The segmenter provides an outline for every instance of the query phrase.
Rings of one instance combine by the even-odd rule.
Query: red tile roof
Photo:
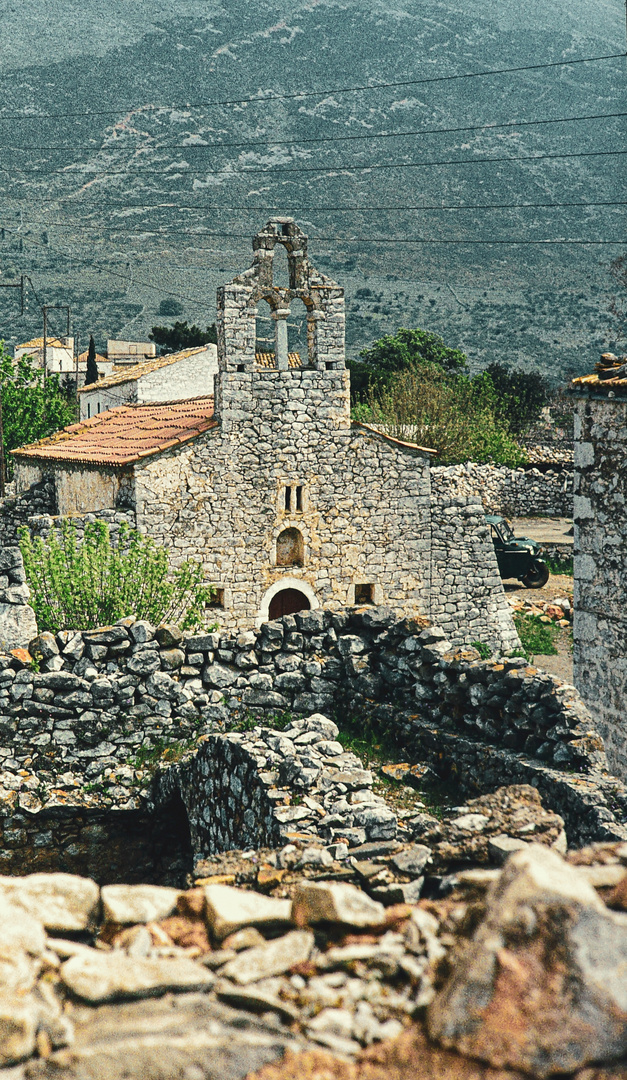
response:
[[[43,440],[11,451],[19,459],[84,463],[117,466],[127,465],[188,441],[216,426],[213,397],[200,397],[193,399],[160,403],[132,404],[117,407],[66,428]]]

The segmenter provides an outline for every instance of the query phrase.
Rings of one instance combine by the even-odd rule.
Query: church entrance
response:
[[[311,606],[309,601],[305,594],[294,588],[285,588],[277,593],[270,602],[268,616],[270,621],[304,610],[309,610]]]

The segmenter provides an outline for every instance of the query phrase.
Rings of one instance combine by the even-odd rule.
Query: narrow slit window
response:
[[[292,504],[292,491],[291,486],[286,486],[285,491],[285,510],[290,512]]]
[[[88,418],[91,418],[91,407],[90,403],[88,403],[87,408],[87,414]]]
[[[355,604],[370,604],[374,603],[374,584],[370,583],[361,583],[355,585]]]
[[[300,485],[296,487],[296,508],[297,512],[302,512],[303,508],[303,487]]]

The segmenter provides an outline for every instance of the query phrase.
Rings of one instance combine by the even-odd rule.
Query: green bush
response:
[[[202,584],[203,571],[201,564],[189,560],[178,569],[170,570],[167,551],[128,527],[121,526],[117,543],[112,545],[108,525],[98,521],[86,524],[82,542],[78,543],[75,526],[65,521],[59,534],[53,531],[48,541],[32,539],[27,528],[21,528],[19,541],[24,563],[24,568],[39,629],[55,633],[62,629],[91,629],[133,614],[156,625],[164,621],[175,621],[184,629],[194,629],[202,623],[205,608],[211,599],[212,589]]]
[[[536,655],[558,655],[558,650],[554,644],[559,633],[559,628],[553,623],[543,623],[538,615],[527,615],[520,612],[516,612],[513,619],[527,659],[531,659]]]
[[[545,556],[544,560],[549,569],[551,575],[573,576],[574,572],[573,567],[573,556],[561,557],[559,555],[555,557]]]
[[[353,419],[377,426],[393,437],[433,449],[438,453],[437,464],[454,464],[469,461],[484,462],[491,461],[517,468],[527,457],[511,434],[506,423],[496,418],[494,389],[489,376],[483,374],[471,378],[463,374],[447,374],[438,364],[425,362],[394,375],[386,386],[370,386],[365,399],[353,409]]]

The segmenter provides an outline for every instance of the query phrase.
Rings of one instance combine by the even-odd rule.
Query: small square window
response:
[[[374,584],[370,583],[355,584],[355,604],[370,604],[374,603]]]
[[[331,362],[326,362],[326,369],[329,370],[333,370],[335,365]]]
[[[224,588],[215,587],[213,590],[213,594],[208,606],[211,608],[224,608],[224,598],[225,592]]]
[[[238,364],[237,367],[237,371],[240,372],[244,372],[245,370],[245,365],[243,364]]]

